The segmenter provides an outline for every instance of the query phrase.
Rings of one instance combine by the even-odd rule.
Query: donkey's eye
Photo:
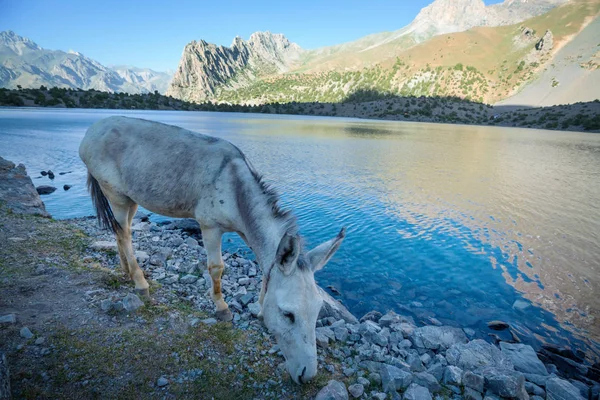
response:
[[[283,312],[284,317],[285,317],[292,323],[296,322],[295,321],[295,317],[293,313],[289,312]]]

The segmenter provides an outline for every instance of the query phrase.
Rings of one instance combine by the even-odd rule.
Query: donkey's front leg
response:
[[[218,320],[225,321],[231,321],[233,317],[231,312],[227,304],[223,299],[221,288],[221,277],[224,267],[224,263],[221,254],[221,242],[223,233],[220,229],[201,226],[203,240],[207,254],[207,263],[212,282],[212,297],[216,307],[216,316]]]

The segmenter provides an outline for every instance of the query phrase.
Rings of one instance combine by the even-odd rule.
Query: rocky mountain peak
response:
[[[188,98],[194,101],[203,101],[215,94],[218,87],[225,85],[237,85],[260,76],[287,71],[296,62],[303,51],[298,45],[290,41],[282,34],[275,34],[268,32],[254,32],[247,41],[236,35],[230,47],[220,46],[208,43],[203,40],[193,41],[186,45],[178,68],[167,94],[179,98]]]
[[[7,31],[0,32],[0,46],[10,50],[14,53],[18,55],[23,55],[24,52],[32,51],[41,50],[41,47],[34,42],[27,38],[21,36],[12,31],[9,30]]]

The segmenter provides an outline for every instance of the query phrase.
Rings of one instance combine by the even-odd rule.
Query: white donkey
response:
[[[314,272],[320,270],[338,249],[345,235],[344,229],[333,239],[307,252],[303,252],[294,217],[290,213],[279,208],[277,195],[262,180],[239,149],[227,141],[156,122],[124,117],[110,117],[97,122],[89,128],[79,148],[79,155],[88,168],[88,186],[101,223],[116,233],[122,269],[131,276],[140,294],[148,296],[148,285],[133,253],[130,226],[139,204],[153,212],[171,217],[196,219],[200,224],[208,259],[208,267],[212,280],[212,295],[218,319],[230,320],[232,315],[221,293],[221,276],[224,266],[221,254],[221,240],[223,232],[237,232],[254,252],[263,271],[260,301],[264,323],[276,338],[285,357],[287,369],[294,381],[302,384],[314,377],[317,371],[315,328],[322,302],[314,278]]]

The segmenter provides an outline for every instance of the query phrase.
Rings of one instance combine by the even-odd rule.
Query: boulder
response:
[[[546,383],[546,388],[547,400],[585,400],[581,394],[578,388],[568,381],[557,377],[550,377]]]
[[[432,398],[431,394],[428,389],[415,383],[412,383],[405,392],[403,398],[405,400],[431,400]]]
[[[480,339],[476,339],[468,343],[461,343],[453,345],[446,353],[446,358],[449,364],[457,366],[464,370],[469,370],[473,371],[486,366],[493,366],[502,369],[507,369],[511,370],[514,368],[511,361],[495,346]]]
[[[441,386],[436,378],[432,374],[425,372],[419,372],[414,374],[413,379],[414,383],[422,386],[427,388],[430,392],[435,393],[439,392],[441,390]]]
[[[358,383],[356,384],[351,385],[348,387],[348,391],[353,398],[359,398],[363,395],[364,391],[364,387],[363,384]]]
[[[455,366],[448,366],[444,369],[443,378],[443,382],[446,384],[458,386],[462,384],[462,375],[463,371],[459,368]]]
[[[470,371],[466,371],[463,375],[462,382],[465,387],[473,389],[479,392],[483,393],[484,389],[484,383],[485,383],[483,375],[476,374]]]
[[[342,319],[348,323],[353,324],[357,324],[358,320],[343,305],[332,297],[326,292],[322,288],[318,287],[318,290],[323,300],[323,305],[320,311],[318,318],[321,319],[329,317],[333,317],[336,320]]]
[[[487,367],[480,370],[485,379],[485,386],[489,392],[504,397],[524,399],[528,397],[525,387],[525,378],[523,374],[514,370],[504,369],[500,369],[493,367]]]
[[[50,214],[45,210],[45,206],[35,188],[30,177],[29,177],[23,164],[17,166],[13,163],[0,157],[0,198],[8,209],[17,214],[22,214],[39,215],[50,218]]]
[[[327,385],[320,390],[316,396],[314,400],[348,400],[348,392],[344,384],[338,381],[330,380]]]
[[[500,347],[503,354],[512,361],[515,369],[524,373],[531,373],[541,375],[549,375],[543,363],[539,360],[535,351],[531,346],[523,344],[516,344],[504,342],[500,342]]]
[[[140,298],[137,295],[130,293],[122,301],[124,309],[129,312],[133,312],[144,306],[144,304]]]
[[[445,350],[454,345],[467,342],[468,340],[463,330],[461,329],[448,326],[424,326],[415,329],[410,339],[417,348],[424,348],[432,350]]]
[[[409,386],[413,382],[413,378],[412,374],[397,367],[387,364],[382,364],[380,368],[380,374],[383,388],[385,392],[393,392],[404,389]]]
[[[361,323],[369,320],[374,322],[377,323],[382,316],[382,315],[380,312],[376,311],[373,310],[364,315],[360,320]]]

